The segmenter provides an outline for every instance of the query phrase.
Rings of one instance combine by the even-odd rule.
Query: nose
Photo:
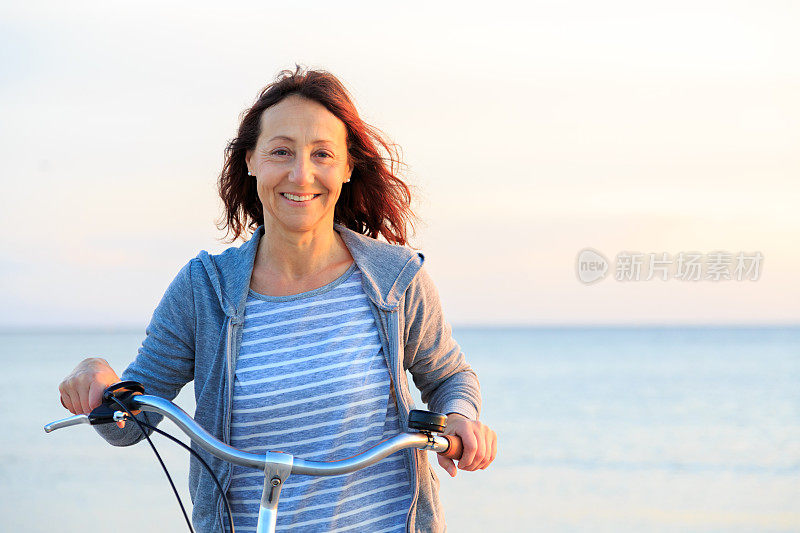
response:
[[[299,186],[309,185],[314,182],[313,167],[310,158],[307,154],[302,154],[297,157],[289,176],[289,181]]]

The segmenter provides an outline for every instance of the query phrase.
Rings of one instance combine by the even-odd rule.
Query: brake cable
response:
[[[195,533],[185,508],[173,481],[160,455],[144,427],[146,427],[164,436],[183,447],[199,460],[211,476],[220,492],[225,503],[225,508],[231,533],[235,533],[230,504],[224,491],[219,481],[211,468],[199,453],[175,437],[160,429],[146,422],[139,420],[131,411],[129,405],[135,393],[144,393],[144,388],[140,383],[133,381],[122,381],[108,387],[103,393],[103,403],[96,410],[95,417],[113,417],[113,403],[122,408],[129,418],[135,422],[148,442],[160,464],[172,488],[190,532]]]

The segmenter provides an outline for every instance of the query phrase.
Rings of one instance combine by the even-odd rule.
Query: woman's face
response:
[[[352,171],[348,158],[345,124],[320,104],[296,95],[290,95],[263,112],[261,119],[261,131],[255,148],[247,152],[246,159],[248,170],[255,176],[259,198],[262,203],[266,229],[303,233],[332,230],[335,205],[339,197],[342,184],[349,179]]]

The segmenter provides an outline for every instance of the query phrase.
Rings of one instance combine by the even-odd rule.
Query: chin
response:
[[[327,221],[322,220],[310,221],[287,220],[279,221],[279,225],[286,229],[287,231],[296,232],[311,232],[330,227],[332,230],[333,223],[328,224]]]

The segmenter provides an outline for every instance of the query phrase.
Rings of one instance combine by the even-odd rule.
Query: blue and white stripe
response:
[[[251,291],[247,301],[241,351],[236,364],[231,431],[231,445],[257,454],[272,450],[283,451],[305,459],[328,461],[350,457],[401,431],[390,379],[374,319],[361,285],[361,273],[354,263],[338,280],[316,290],[285,297],[264,296]],[[282,489],[278,511],[277,530],[299,532],[338,531],[404,531],[412,497],[409,474],[402,456],[397,454],[356,473],[334,477],[290,476]],[[229,494],[237,532],[255,531],[263,481],[263,473],[235,466]]]

